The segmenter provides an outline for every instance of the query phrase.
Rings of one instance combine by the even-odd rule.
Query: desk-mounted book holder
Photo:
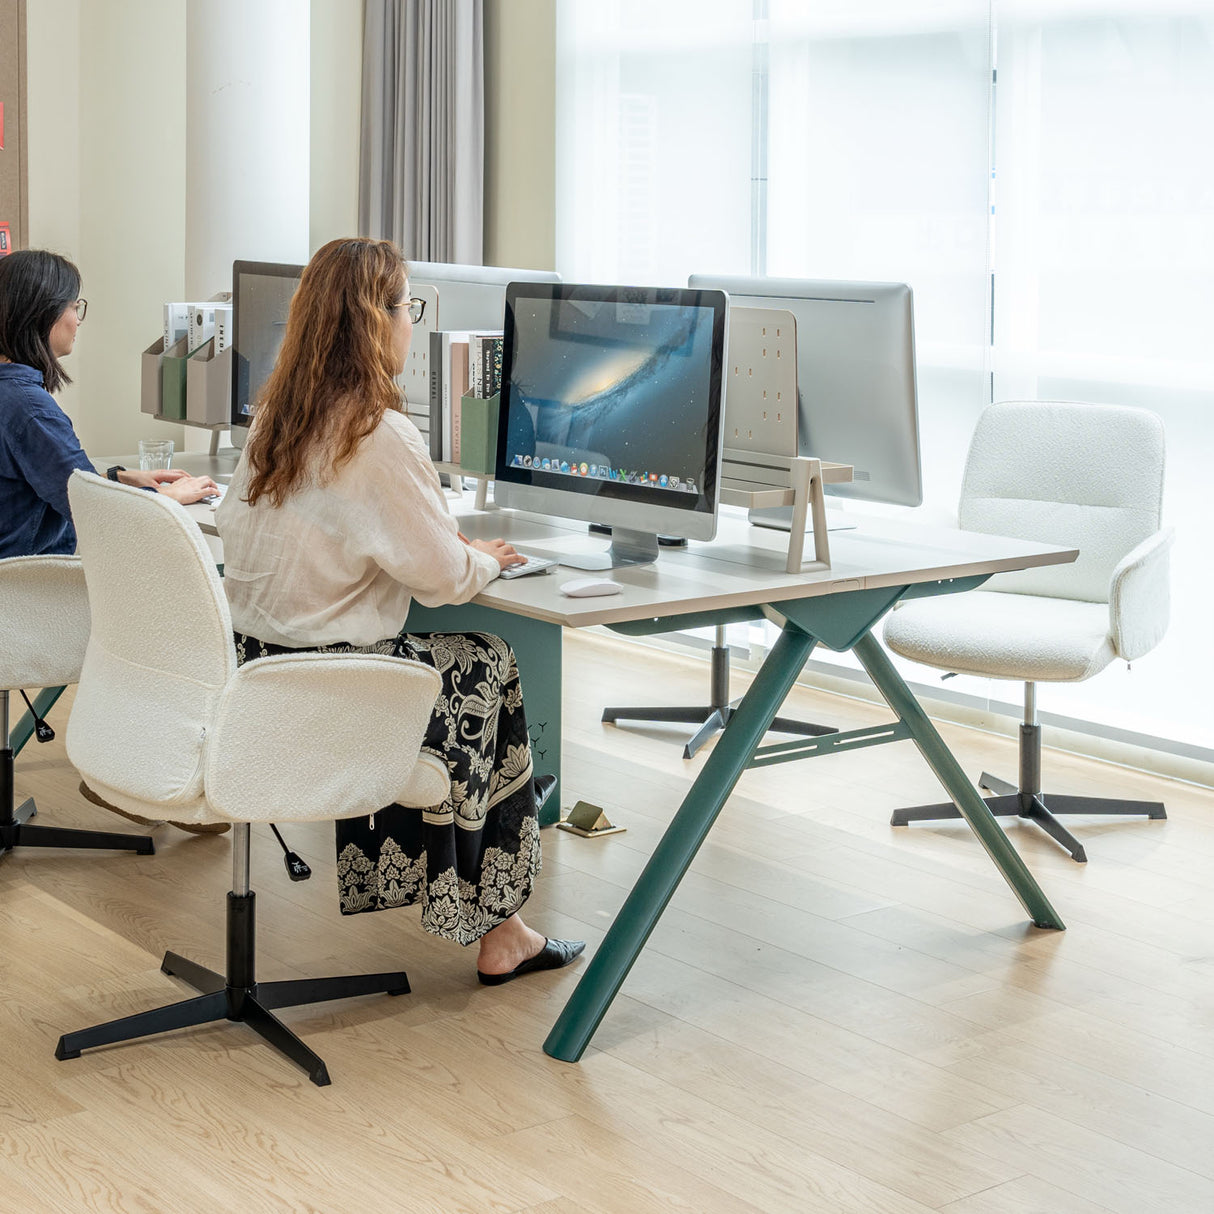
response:
[[[462,481],[464,476],[475,477],[477,483],[474,508],[480,510],[491,508],[488,499],[488,490],[496,465],[500,394],[495,394],[488,398],[481,398],[471,394],[464,394],[457,403],[458,419],[453,419],[453,424],[458,426],[460,437],[460,457],[457,463],[435,461],[435,467],[440,473],[449,477],[457,497],[462,495]]]
[[[558,828],[569,831],[583,837],[598,837],[604,835],[624,832],[627,828],[613,825],[607,818],[601,807],[579,800],[573,807],[566,818],[557,823]]]

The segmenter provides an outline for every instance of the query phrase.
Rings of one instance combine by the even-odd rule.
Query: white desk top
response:
[[[605,575],[624,586],[620,594],[590,598],[570,598],[559,594],[560,583],[586,574],[559,566],[551,572],[491,584],[474,601],[485,606],[570,627],[610,624],[688,612],[764,604],[847,591],[927,582],[1074,561],[1076,549],[883,519],[866,520],[858,529],[832,534],[832,568],[789,574],[783,570],[788,538],[784,534],[750,526],[744,520],[721,517],[717,539],[711,543],[691,542],[687,549],[663,549],[656,564],[616,569]],[[471,538],[505,538],[526,553],[550,556],[598,542],[606,546],[606,537],[588,536],[584,524],[555,522],[537,516],[498,510],[457,512],[462,531]],[[217,535],[212,507],[200,505],[186,507],[205,533]],[[188,455],[174,462],[188,470],[217,475],[206,455]],[[217,480],[230,470],[219,466]]]
[[[655,564],[617,569],[605,575],[625,587],[620,594],[594,598],[569,598],[558,593],[560,582],[586,575],[570,568],[489,585],[476,602],[570,627],[606,624],[666,615],[760,604],[834,593],[964,577],[1075,560],[1077,550],[941,528],[933,529],[881,520],[832,537],[832,568],[793,574],[785,572],[787,535],[751,526],[741,519],[721,518],[717,539],[710,543],[691,542],[687,549],[663,549]],[[583,525],[558,526],[532,516],[492,511],[459,515],[461,530],[471,538],[504,537],[523,551],[550,556],[588,543]]]

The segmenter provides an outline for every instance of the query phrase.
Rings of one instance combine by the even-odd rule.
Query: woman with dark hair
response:
[[[23,249],[0,259],[0,557],[74,553],[76,538],[68,504],[67,483],[73,469],[95,470],[79,443],[69,419],[51,395],[71,381],[59,361],[71,352],[88,304],[80,296],[81,278],[75,264],[56,253]],[[209,477],[189,477],[180,470],[130,471],[115,467],[108,474],[121,482],[168,494],[183,503],[196,501],[217,489]]]
[[[216,519],[224,543],[225,579],[240,662],[299,649],[390,654],[434,666],[444,680],[424,746],[448,766],[452,785],[446,802],[421,811],[392,805],[370,817],[336,823],[341,912],[353,914],[421,902],[424,929],[462,944],[478,943],[479,981],[492,986],[532,971],[564,966],[583,950],[582,942],[547,940],[524,924],[519,913],[541,864],[537,806],[552,784],[533,779],[531,752],[514,654],[504,640],[487,634],[409,634],[402,631],[412,598],[428,606],[467,602],[520,556],[504,541],[465,541],[451,517],[424,441],[405,413],[395,378],[403,368],[422,301],[410,299],[404,257],[392,242],[360,238],[332,241],[319,250],[304,271],[290,307],[282,349],[255,407],[250,437]]]

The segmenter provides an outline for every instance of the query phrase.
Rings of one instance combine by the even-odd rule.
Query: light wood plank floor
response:
[[[1164,798],[1170,820],[1079,823],[1091,862],[1078,867],[1030,826],[1010,825],[1011,836],[1070,927],[1064,934],[1035,931],[962,822],[891,830],[890,810],[941,796],[910,742],[747,774],[580,1065],[547,1059],[540,1044],[577,977],[576,968],[491,989],[475,984],[473,954],[424,935],[412,910],[343,919],[336,913],[331,826],[290,826],[285,833],[316,875],[292,885],[268,830],[253,832],[262,979],[406,967],[415,992],[282,1013],[329,1064],[334,1086],[319,1090],[240,1025],[218,1026],[54,1061],[58,1033],[181,998],[185,990],[157,970],[165,947],[221,968],[230,843],[156,827],[156,857],[27,849],[0,858],[0,1214],[91,1211],[459,1212],[818,1211],[846,1214],[1181,1214],[1214,1211],[1214,793],[1047,751],[1049,788]],[[566,799],[596,800],[628,833],[594,841],[546,830],[545,870],[527,917],[544,932],[598,941],[702,760],[682,762],[678,729],[600,725],[605,703],[700,701],[708,688],[706,664],[598,636],[566,640]],[[120,821],[81,800],[60,741],[30,748],[18,759],[18,796],[37,795],[44,823],[120,829]],[[883,719],[871,705],[796,689],[786,712],[851,729]],[[1014,743],[949,726],[943,731],[967,770],[1016,771]],[[51,716],[62,737],[68,699]]]

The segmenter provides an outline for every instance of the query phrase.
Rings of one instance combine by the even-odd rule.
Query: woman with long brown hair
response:
[[[337,822],[338,872],[342,912],[352,914],[421,902],[423,928],[464,945],[479,941],[478,976],[487,985],[567,963],[582,951],[582,942],[547,940],[524,924],[518,912],[540,867],[537,801],[552,785],[536,786],[515,657],[504,640],[485,634],[409,634],[402,631],[412,598],[427,606],[467,602],[519,557],[503,540],[466,542],[450,515],[424,441],[405,413],[395,378],[404,366],[421,301],[410,299],[404,257],[393,243],[353,237],[323,245],[305,269],[290,308],[282,350],[255,408],[250,437],[216,519],[224,544],[226,584],[241,662],[290,650],[384,653],[431,664],[444,680],[424,746],[448,765],[452,787],[447,802],[422,811],[391,805],[371,817]]]

